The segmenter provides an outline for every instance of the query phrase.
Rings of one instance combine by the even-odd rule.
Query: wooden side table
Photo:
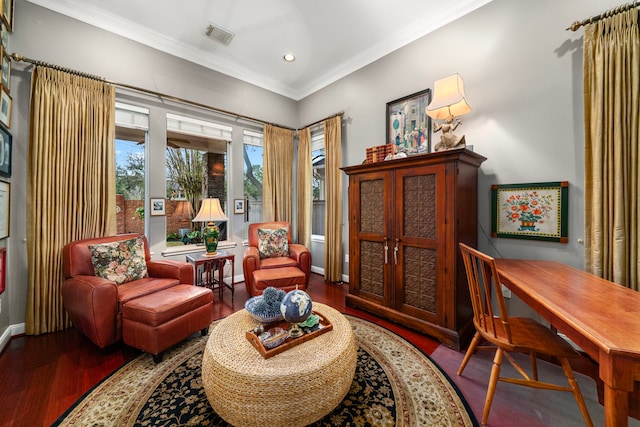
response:
[[[233,302],[234,295],[235,255],[223,250],[218,250],[216,255],[210,256],[205,255],[205,252],[189,254],[186,255],[186,260],[194,266],[194,284],[198,286],[204,286],[214,290],[218,290],[220,300],[222,299],[224,287],[230,288]],[[224,265],[228,260],[231,264],[231,272],[230,285],[224,281]],[[218,270],[218,279],[215,278],[215,270]]]

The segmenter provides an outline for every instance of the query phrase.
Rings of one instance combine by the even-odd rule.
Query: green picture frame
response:
[[[551,182],[514,184],[499,185],[495,184],[491,186],[492,226],[492,238],[510,238],[549,241],[564,243],[568,243],[568,193],[569,183],[565,181]]]

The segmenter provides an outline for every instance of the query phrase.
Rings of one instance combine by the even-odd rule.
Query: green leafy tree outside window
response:
[[[187,200],[191,204],[192,212],[196,212],[203,194],[204,182],[204,166],[203,153],[199,151],[190,149],[167,147],[167,175],[170,187],[179,187]],[[173,196],[168,194],[169,199]]]

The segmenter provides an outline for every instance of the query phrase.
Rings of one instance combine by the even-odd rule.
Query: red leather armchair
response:
[[[63,248],[63,267],[64,281],[61,288],[64,306],[74,326],[98,346],[103,348],[122,339],[122,307],[126,302],[181,284],[193,284],[193,267],[189,263],[170,260],[151,260],[147,240],[143,234],[124,234],[115,236],[80,240],[69,243]],[[127,240],[139,237],[143,237],[146,265],[149,276],[118,285],[111,281],[95,275],[89,245]]]
[[[296,289],[306,290],[309,284],[311,269],[311,254],[308,248],[300,244],[292,243],[292,232],[288,222],[263,222],[250,224],[248,232],[248,245],[243,258],[243,270],[246,289],[250,296],[260,295],[266,287],[271,286],[288,291]],[[258,229],[282,229],[287,228],[288,256],[261,257],[258,247],[259,243]]]

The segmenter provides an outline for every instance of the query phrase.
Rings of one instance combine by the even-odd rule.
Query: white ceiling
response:
[[[162,51],[297,100],[312,93],[491,1],[487,0],[192,0],[27,0],[36,4]],[[235,34],[228,46],[203,35],[210,22]],[[293,52],[297,58],[294,63],[286,63],[282,58],[286,52]]]

